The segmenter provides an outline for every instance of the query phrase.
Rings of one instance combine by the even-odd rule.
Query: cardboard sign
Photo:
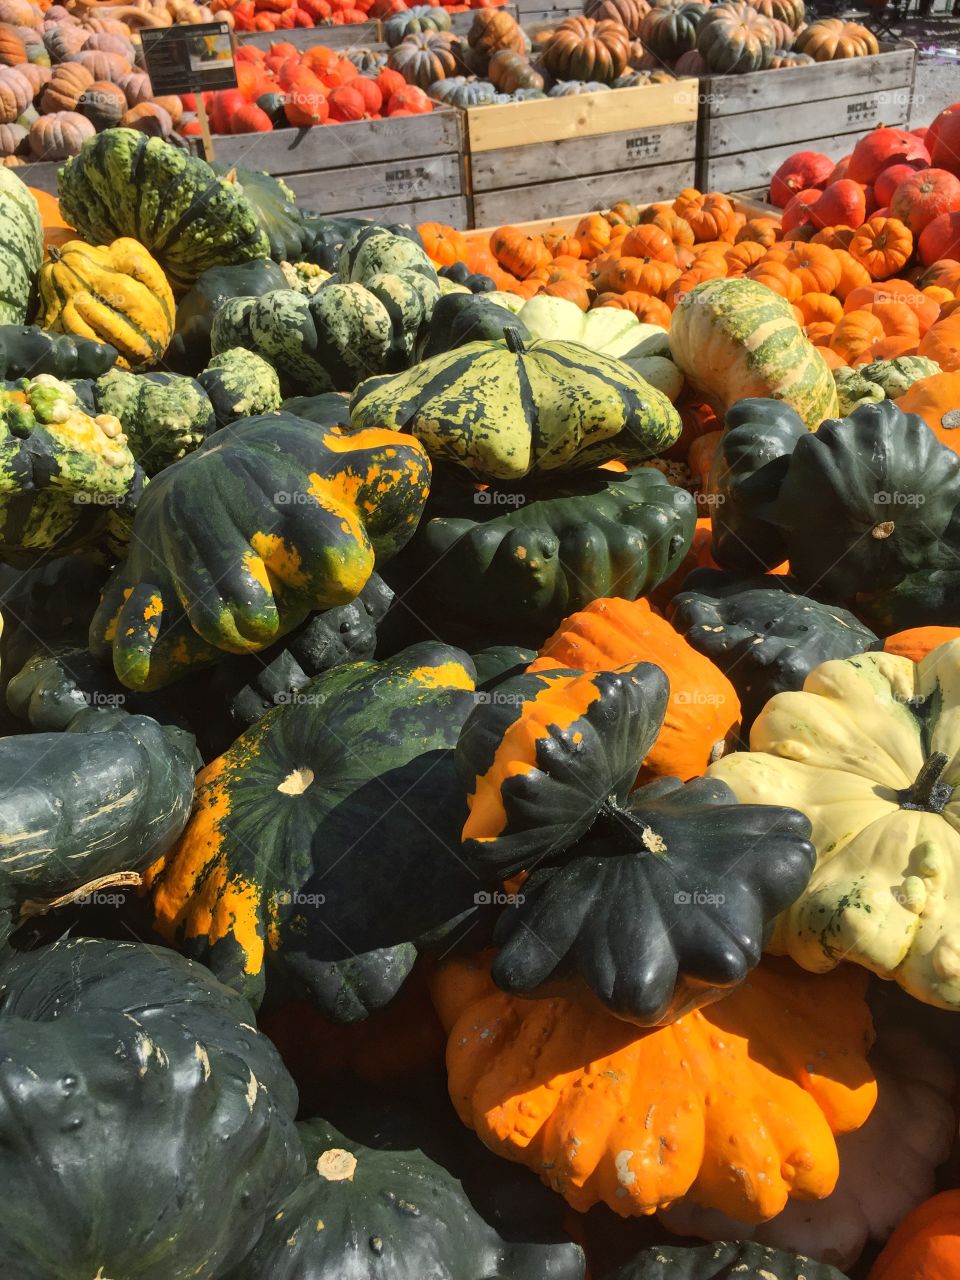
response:
[[[238,85],[232,34],[226,23],[214,22],[141,30],[141,37],[146,67],[155,97],[234,88]]]

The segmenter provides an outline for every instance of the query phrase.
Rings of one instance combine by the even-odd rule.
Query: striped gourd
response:
[[[108,247],[92,246],[76,239],[50,251],[50,257],[40,270],[41,326],[47,329],[109,343],[119,351],[117,363],[120,367],[137,369],[157,363],[171,341],[176,309],[170,286],[160,266],[138,241],[123,237]]]
[[[804,335],[786,301],[763,284],[743,278],[721,278],[703,282],[692,289],[674,311],[670,333],[671,354],[692,388],[702,395],[721,415],[738,400],[750,397],[766,397],[790,403],[811,430],[838,413],[836,386],[830,371],[820,352]]]
[[[22,324],[26,321],[31,290],[42,260],[43,228],[37,203],[25,184],[9,169],[0,167],[0,324]]]
[[[665,450],[680,436],[680,418],[666,396],[649,385],[622,361],[568,341],[534,341],[525,347],[515,330],[506,330],[506,341],[477,341],[441,354],[400,375],[369,379],[358,388],[350,405],[353,426],[378,425],[411,432],[433,457],[456,463],[488,478],[517,480],[531,473],[589,467],[617,457],[636,463]]]
[[[119,237],[134,237],[158,259],[175,291],[182,293],[209,267],[269,257],[269,241],[250,202],[234,184],[218,176],[208,164],[179,148],[131,129],[109,129],[86,142],[80,154],[68,161],[59,174],[60,207],[63,215],[87,242],[109,244]]]

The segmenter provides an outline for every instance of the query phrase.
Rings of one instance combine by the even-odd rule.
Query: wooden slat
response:
[[[271,44],[283,42],[292,44],[299,50],[321,45],[340,51],[354,47],[383,48],[379,22],[370,22],[350,25],[337,25],[308,28],[296,28],[271,32],[240,33],[238,37],[239,44],[250,44],[266,50]]]
[[[396,205],[366,206],[357,209],[341,211],[340,216],[369,217],[388,222],[398,222],[413,226],[428,221],[435,221],[458,228],[466,227],[468,220],[468,200],[463,195]]]
[[[445,197],[460,196],[463,191],[463,170],[460,156],[454,152],[439,156],[394,160],[357,166],[351,169],[312,171],[284,175],[284,180],[296,194],[300,205],[320,213],[330,214],[362,208],[370,209]]]
[[[582,138],[475,153],[470,158],[471,189],[474,194],[509,187],[522,187],[528,184],[566,178],[579,179],[583,187],[585,200],[592,198],[593,174],[617,172],[626,175],[654,164],[668,164],[683,161],[693,163],[696,152],[696,122],[647,129],[635,127],[626,131],[589,138]]]
[[[359,172],[366,164],[459,152],[461,129],[459,113],[449,108],[427,114],[403,118],[349,122],[329,127],[278,130],[268,133],[214,138],[216,161],[228,164],[236,164],[282,176],[299,172],[351,168]]]
[[[687,78],[668,84],[655,84],[559,98],[551,98],[470,109],[465,112],[470,154],[501,149],[631,130],[639,132],[667,124],[697,120],[699,84],[696,79]]]
[[[607,208],[620,199],[650,202],[673,196],[681,189],[693,185],[696,165],[692,159],[681,163],[651,166],[628,175],[613,173],[592,176],[588,182],[580,178],[535,184],[525,187],[473,195],[473,221],[476,226],[489,227],[538,219],[552,219],[552,226],[563,216],[590,208]]]
[[[913,82],[916,48],[899,47],[875,56],[841,60],[809,66],[737,75],[705,77],[700,84],[702,94],[701,117],[706,120],[766,109],[780,109],[792,105],[803,105],[805,109],[823,100],[867,94],[886,89],[894,89]]]
[[[57,175],[62,167],[62,163],[45,162],[32,162],[14,169],[15,175],[28,185],[56,196],[58,192]]]
[[[713,157],[702,156],[698,159],[696,186],[702,190],[742,190],[758,187],[765,183],[780,164],[798,149],[794,142],[737,153]],[[804,140],[804,149],[825,153],[831,158],[838,159],[851,151],[861,132],[857,132]]]

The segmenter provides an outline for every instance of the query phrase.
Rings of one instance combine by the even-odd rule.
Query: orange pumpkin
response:
[[[827,323],[834,327],[843,317],[843,307],[839,300],[830,293],[818,292],[808,292],[801,296],[797,304],[802,317],[802,322],[805,327],[818,323]]]
[[[918,348],[918,353],[936,361],[944,371],[960,371],[960,310],[952,310],[945,318],[938,320],[921,339]]]
[[[826,245],[793,241],[783,245],[778,245],[767,251],[767,260],[780,262],[795,275],[799,282],[801,294],[812,292],[832,293],[840,281],[841,268],[832,249]]]
[[[542,288],[542,292],[550,296],[562,298],[573,303],[583,311],[588,310],[595,292],[587,281],[577,274],[561,268],[549,272]]]
[[[839,282],[833,291],[840,300],[844,300],[854,288],[870,285],[871,281],[869,273],[864,266],[851,256],[848,251],[840,249],[834,249],[834,254],[840,268],[841,273]]]
[[[875,216],[860,226],[851,240],[848,252],[865,267],[873,280],[884,280],[895,275],[909,260],[913,252],[913,237],[908,227],[896,218]]]
[[[912,661],[919,662],[938,646],[960,637],[960,628],[941,626],[924,626],[905,630],[892,634],[885,639],[883,645],[884,652],[907,658]]]
[[[794,303],[798,301],[804,291],[799,278],[783,261],[769,257],[769,252],[747,273],[748,277],[764,285],[785,298],[789,302]]]
[[[818,320],[807,323],[803,322],[801,313],[801,324],[809,341],[817,345],[829,344],[836,326],[834,322],[823,320]],[[837,364],[842,365],[846,362],[839,360]]]
[[[915,382],[895,402],[903,411],[917,414],[924,420],[940,441],[960,454],[960,371],[939,373]]]
[[[746,240],[732,245],[724,255],[728,276],[733,277],[742,276],[754,266],[764,255],[766,251],[759,242]]]
[[[829,343],[831,349],[841,356],[846,363],[852,365],[868,352],[872,345],[886,336],[880,319],[869,310],[859,309],[845,314],[835,329]]]
[[[596,258],[600,254],[609,246],[611,239],[611,226],[601,214],[597,213],[587,215],[580,220],[574,234],[579,243],[581,256],[588,259]]]
[[[581,258],[581,245],[575,235],[558,229],[552,229],[543,233],[543,240],[545,245],[555,258],[559,256],[577,258]]]
[[[738,230],[736,237],[736,243],[751,242],[757,243],[768,249],[776,242],[779,230],[779,222],[776,218],[764,217],[756,217],[745,221],[743,226]]]
[[[833,327],[824,326],[824,331],[815,338],[810,332],[807,336],[814,343],[829,369],[834,370],[846,366],[846,362],[841,355],[830,348],[829,341],[833,332]]]
[[[917,283],[923,287],[927,285],[938,285],[951,291],[955,296],[960,294],[960,263],[953,259],[941,259],[924,269],[919,276]]]
[[[456,230],[451,226],[435,222],[426,222],[418,226],[417,230],[423,240],[424,248],[429,258],[438,266],[450,266],[465,259],[468,251],[466,239],[462,232]]]
[[[706,194],[682,192],[674,204],[674,212],[688,222],[697,242],[726,239],[732,240],[745,221],[739,222],[732,204],[726,196],[719,193]]]
[[[671,318],[670,309],[664,301],[650,294],[637,291],[628,291],[621,294],[608,292],[598,295],[594,302],[594,307],[616,307],[630,311],[643,323],[656,324],[668,330]]]
[[[645,1215],[684,1196],[748,1223],[778,1214],[791,1196],[815,1200],[831,1193],[840,1171],[834,1135],[861,1127],[876,1102],[876,1082],[866,1056],[874,1035],[865,996],[867,973],[852,965],[814,976],[779,958],[766,958],[733,993],[662,1028],[641,1029],[611,1015],[596,1002],[568,998],[526,999],[499,992],[490,979],[488,957],[452,958],[437,967],[432,984],[434,1003],[447,1035],[448,1091],[461,1120],[497,1153],[528,1166],[581,1213],[600,1201],[621,1216]]]
[[[868,1280],[960,1280],[960,1191],[950,1189],[926,1201],[901,1221],[870,1270]]]
[[[670,286],[665,295],[665,301],[672,310],[697,284],[710,279],[726,277],[727,265],[725,259],[706,256],[698,259],[695,263],[680,274]]]
[[[822,244],[834,249],[849,250],[849,246],[855,233],[854,228],[843,226],[834,226],[820,229],[811,237],[811,243]]]
[[[686,219],[678,215],[668,206],[651,206],[649,210],[644,211],[640,217],[640,225],[654,225],[666,233],[675,246],[692,247],[695,242],[693,231]]]
[[[500,265],[520,280],[524,280],[540,267],[549,267],[552,261],[552,255],[545,245],[541,237],[526,233],[512,226],[503,226],[492,232],[490,239],[490,249]]]
[[[650,258],[673,264],[676,256],[674,243],[666,232],[652,223],[632,227],[620,243],[621,254],[626,257]]]
[[[538,657],[528,669],[532,671],[564,667],[581,671],[605,671],[641,661],[655,663],[669,676],[670,697],[661,732],[640,770],[638,781],[645,782],[657,777],[678,777],[685,781],[703,774],[711,762],[723,755],[740,721],[740,704],[731,682],[713,663],[697,651],[665,619],[654,613],[647,600],[595,599],[581,611],[566,618],[542,646]]]
[[[883,282],[855,288],[849,292],[844,300],[844,310],[851,310],[877,302],[898,302],[910,308],[916,316],[920,333],[925,333],[937,320],[939,313],[939,306],[936,301],[918,289],[917,285],[908,281],[896,279],[891,279]]]
[[[679,268],[669,263],[653,259],[629,257],[615,259],[605,258],[596,260],[593,281],[598,291],[622,292],[635,291],[662,297],[680,274]]]

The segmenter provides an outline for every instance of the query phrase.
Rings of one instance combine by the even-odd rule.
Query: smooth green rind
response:
[[[7,167],[0,170],[0,285],[0,324],[23,324],[27,317],[31,295],[43,255],[43,228],[37,203],[25,184]]]

